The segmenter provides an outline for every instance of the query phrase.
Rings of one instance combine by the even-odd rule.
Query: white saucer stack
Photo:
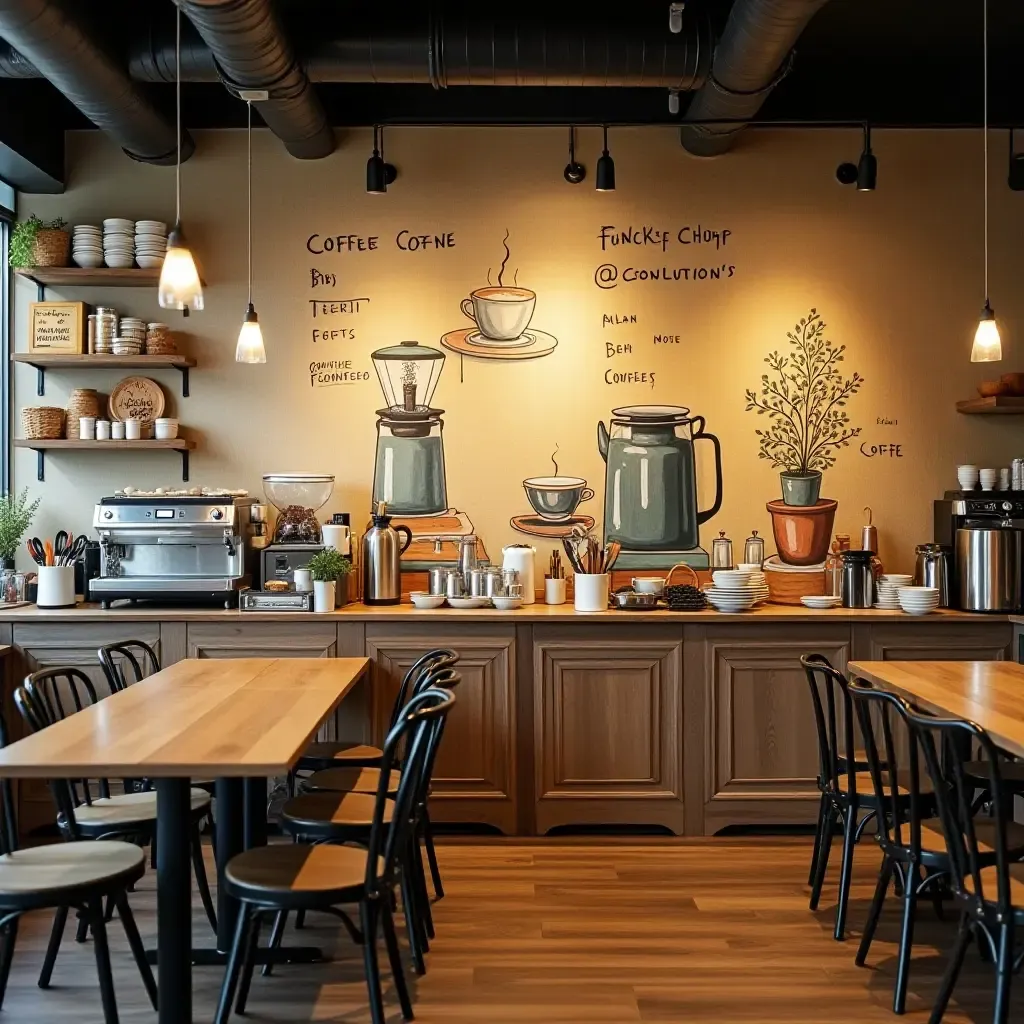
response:
[[[800,598],[802,604],[806,607],[817,610],[825,610],[842,606],[842,597],[831,595],[806,595]]]
[[[921,615],[932,613],[938,607],[940,595],[937,588],[918,586],[902,586],[898,591],[900,605],[906,614]]]
[[[167,225],[163,222],[152,220],[141,220],[135,223],[135,258],[139,267],[154,269],[162,265],[167,247]]]
[[[82,224],[73,226],[72,239],[72,257],[75,264],[80,267],[87,268],[95,268],[103,266],[104,260],[102,229],[93,225]]]
[[[103,221],[103,241],[104,259],[107,267],[124,269],[134,267],[135,263],[135,223],[131,220],[119,218],[108,218]]]
[[[753,572],[742,570],[718,570],[713,573],[713,583],[705,588],[704,592],[709,602],[720,612],[737,612],[749,610],[757,603],[767,598],[767,587],[763,579],[763,573],[758,573],[759,580],[755,581]],[[762,597],[762,587],[765,593]]]
[[[893,610],[899,610],[901,606],[898,593],[899,589],[908,586],[912,581],[912,576],[904,574],[884,574],[879,579],[876,589],[876,602],[874,606],[876,609]]]

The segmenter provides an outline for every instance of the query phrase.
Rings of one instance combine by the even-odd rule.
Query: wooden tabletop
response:
[[[965,661],[853,661],[848,666],[851,676],[862,678],[886,690],[899,694],[928,712],[951,715],[976,722],[990,734],[996,744],[1015,756],[1024,757],[1024,666],[1011,662]]]
[[[320,725],[368,669],[368,658],[237,659],[187,660],[175,664],[42,731],[22,739],[0,751],[0,777],[254,777],[282,775],[294,764]]]

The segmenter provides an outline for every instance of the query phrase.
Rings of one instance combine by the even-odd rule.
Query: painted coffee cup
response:
[[[497,341],[512,341],[518,339],[530,324],[535,307],[536,293],[528,289],[516,287],[495,286],[478,289],[472,292],[469,298],[462,300],[461,307],[464,314],[476,323],[483,337]]]
[[[526,479],[523,484],[528,498],[535,511],[543,518],[552,522],[563,521],[571,517],[580,503],[594,497],[594,491],[586,485],[585,479],[566,476],[545,476]]]

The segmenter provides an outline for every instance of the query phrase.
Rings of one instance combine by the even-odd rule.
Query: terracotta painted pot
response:
[[[830,499],[821,499],[813,505],[805,506],[786,505],[782,500],[769,501],[766,506],[772,518],[773,533],[780,559],[787,564],[802,566],[818,565],[827,558],[838,501]]]

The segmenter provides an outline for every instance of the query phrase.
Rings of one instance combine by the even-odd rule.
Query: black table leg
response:
[[[225,868],[230,859],[243,850],[243,823],[244,819],[243,780],[239,778],[219,778],[216,782],[217,898],[217,915],[218,921],[217,952],[226,957],[231,948],[239,908],[236,900],[227,896],[222,880]]]
[[[191,855],[190,846],[191,824],[190,783],[188,779],[156,779],[158,824],[157,835],[157,881],[159,1024],[192,1024],[191,940],[192,936],[191,907]]]
[[[245,850],[267,845],[267,779],[254,777],[244,779],[245,801],[244,842]]]

